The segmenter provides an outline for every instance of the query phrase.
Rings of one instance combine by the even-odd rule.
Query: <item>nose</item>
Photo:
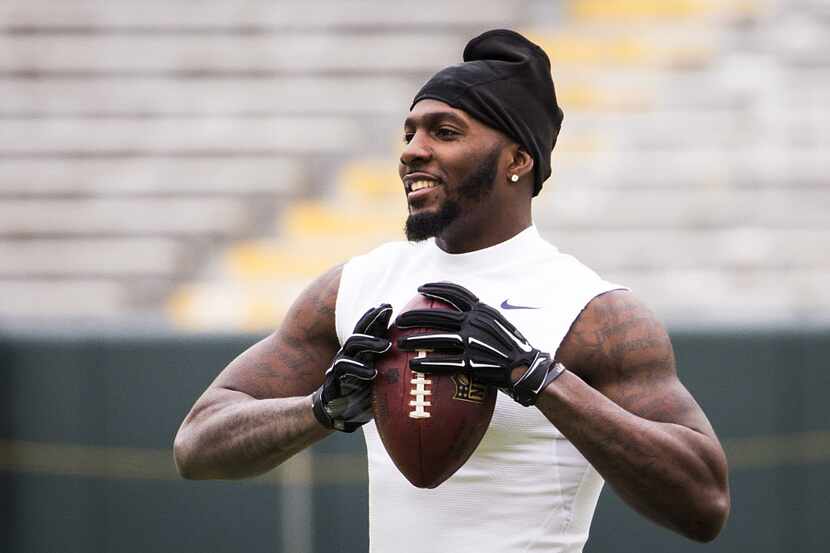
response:
[[[422,163],[430,159],[432,152],[425,143],[423,136],[424,133],[416,132],[405,146],[402,152],[400,159],[401,164],[409,167],[415,164]]]

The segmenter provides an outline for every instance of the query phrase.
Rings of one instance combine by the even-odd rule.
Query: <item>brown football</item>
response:
[[[487,430],[495,407],[497,389],[472,381],[467,375],[427,375],[412,372],[409,367],[409,359],[426,353],[400,351],[397,347],[397,338],[423,332],[427,329],[413,329],[401,330],[394,326],[391,330],[392,349],[374,363],[379,373],[374,382],[374,419],[384,446],[398,469],[414,485],[420,488],[434,488],[446,480],[460,468],[473,453]],[[404,307],[403,312],[415,309],[450,309],[447,304],[419,294]]]

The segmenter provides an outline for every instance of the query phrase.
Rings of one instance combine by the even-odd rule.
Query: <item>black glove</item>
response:
[[[409,361],[411,370],[424,373],[444,374],[467,373],[479,382],[499,387],[519,403],[526,406],[535,404],[538,394],[566,369],[561,363],[554,363],[550,355],[532,347],[517,329],[495,309],[483,303],[466,288],[452,283],[427,283],[417,290],[422,294],[450,304],[457,311],[437,310],[411,310],[398,316],[395,323],[399,328],[426,328],[438,331],[401,338],[398,343],[400,350],[428,350],[436,353]],[[528,367],[524,374],[513,384],[511,376],[513,368]]]
[[[345,342],[334,358],[330,367],[326,373],[324,383],[313,395],[313,412],[320,423],[326,427],[345,432],[353,432],[372,418],[371,393],[371,384],[377,373],[374,367],[375,358],[389,350],[392,344],[388,339],[388,329],[392,308],[390,304],[383,304],[367,311],[356,324],[354,332]]]

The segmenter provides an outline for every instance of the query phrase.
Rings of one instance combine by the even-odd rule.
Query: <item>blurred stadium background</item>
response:
[[[565,118],[551,177],[535,207],[535,222],[546,237],[613,280],[629,284],[666,321],[674,337],[681,376],[703,404],[724,441],[732,466],[733,516],[715,543],[699,547],[639,519],[605,490],[586,551],[826,551],[829,539],[827,498],[830,494],[830,366],[830,184],[826,171],[830,141],[830,3],[825,0],[664,0],[334,1],[8,0],[0,6],[0,365],[4,379],[0,394],[0,552],[188,551],[357,552],[366,550],[365,461],[360,437],[331,437],[265,477],[245,482],[199,483],[178,481],[169,449],[177,426],[194,399],[236,353],[278,325],[293,296],[318,273],[385,240],[400,239],[405,206],[396,168],[403,119],[414,91],[438,68],[458,61],[465,41],[487,28],[510,27],[526,33],[548,50]]]

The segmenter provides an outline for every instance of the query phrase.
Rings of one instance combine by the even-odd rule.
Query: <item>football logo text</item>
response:
[[[478,403],[483,403],[486,397],[487,390],[486,386],[473,380],[465,374],[457,373],[452,378],[455,388],[453,399]]]

